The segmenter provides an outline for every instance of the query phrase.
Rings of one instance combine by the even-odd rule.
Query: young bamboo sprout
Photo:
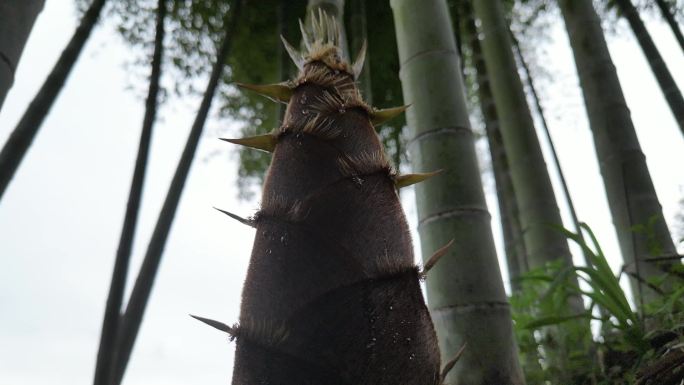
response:
[[[261,210],[248,221],[256,226],[256,236],[243,292],[239,324],[229,328],[224,324],[203,320],[237,337],[233,385],[300,385],[305,384],[328,385],[439,385],[441,380],[440,359],[435,332],[420,289],[421,270],[415,266],[410,234],[396,191],[397,185],[416,183],[434,174],[417,174],[405,177],[396,177],[372,124],[397,116],[407,107],[377,111],[364,103],[354,79],[363,63],[351,65],[341,58],[339,27],[335,20],[321,12],[314,18],[310,30],[302,30],[306,49],[300,53],[285,41],[285,46],[300,70],[298,77],[283,87],[247,87],[279,100],[289,100],[282,126],[270,136],[230,142],[273,151],[273,159],[264,185]]]

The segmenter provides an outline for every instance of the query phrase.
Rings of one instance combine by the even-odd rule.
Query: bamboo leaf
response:
[[[586,318],[587,319],[591,318],[591,314],[582,313],[574,315],[566,316],[552,316],[540,318],[536,320],[530,322],[524,325],[522,329],[537,329],[545,326],[549,326],[556,325],[573,320],[578,319]]]

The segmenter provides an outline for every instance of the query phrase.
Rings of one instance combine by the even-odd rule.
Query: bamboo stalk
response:
[[[137,222],[142,195],[153,126],[157,111],[160,86],[161,69],[163,57],[164,23],[166,15],[166,0],[158,0],[154,50],[152,58],[150,80],[138,151],[123,225],[116,255],[103,323],[94,379],[94,385],[108,385],[111,379],[111,372],[113,367],[116,337],[120,324],[120,315],[122,306],[129,263]]]
[[[680,130],[684,135],[684,98],[682,94],[659,51],[640,17],[637,9],[633,5],[631,0],[615,0],[623,15],[627,20],[641,48],[656,79]]]
[[[44,6],[44,0],[25,0],[21,1],[6,1],[0,2],[0,14],[3,20],[0,24],[0,111],[8,92],[13,85],[15,73],[19,63],[24,47],[32,29],[35,21]]]
[[[119,385],[125,372],[145,311],[164,249],[181,196],[204,125],[208,116],[209,110],[231,47],[233,34],[240,16],[242,1],[236,0],[230,10],[225,34],[217,53],[208,84],[179,162],[150,240],[145,256],[122,319],[118,335],[115,359],[115,367],[112,374],[113,380],[112,385]]]
[[[0,152],[0,200],[43,122],[59,94],[94,27],[107,0],[93,0],[72,37],[55,65]]]
[[[684,35],[681,30],[677,21],[675,18],[671,9],[668,5],[665,0],[655,0],[656,4],[660,10],[663,17],[666,21],[670,27],[674,34],[676,39],[679,44],[684,54]]]
[[[485,202],[465,100],[464,87],[460,72],[460,61],[445,1],[392,0],[401,69],[400,74],[405,101],[413,106],[407,110],[412,167],[418,170],[446,169],[442,174],[415,187],[421,245],[424,257],[453,238],[455,244],[432,271],[426,283],[428,303],[438,335],[443,362],[450,360],[467,340],[468,346],[452,372],[446,379],[446,383],[481,384],[524,384],[513,337],[510,310],[503,287],[491,231],[489,214]]]
[[[598,16],[590,0],[558,0],[572,48],[592,134],[611,213],[616,230],[623,258],[626,264],[637,263],[640,275],[645,279],[661,275],[662,271],[656,264],[644,262],[653,253],[649,249],[650,241],[656,241],[664,254],[675,254],[674,244],[662,214],[662,209],[655,191],[646,162],[637,137],[615,68],[609,53]],[[641,302],[639,293],[641,285],[635,280],[630,280],[637,303]],[[650,226],[652,237],[645,233],[634,233],[634,225]],[[642,290],[647,301],[658,294],[650,290]]]

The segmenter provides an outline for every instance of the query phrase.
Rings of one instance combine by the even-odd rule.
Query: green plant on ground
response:
[[[587,242],[578,234],[565,229],[559,229],[569,239],[581,247],[588,257],[590,266],[563,267],[560,263],[550,263],[543,267],[528,272],[520,278],[521,292],[511,298],[517,338],[526,378],[531,383],[557,384],[563,371],[572,373],[572,378],[578,379],[578,383],[605,384],[679,384],[684,377],[684,283],[680,280],[676,287],[664,289],[658,286],[659,280],[651,280],[647,283],[657,289],[660,295],[657,299],[644,304],[642,313],[638,313],[633,310],[619,283],[622,273],[615,275],[611,269],[597,239],[588,225],[582,223],[581,228],[587,236]],[[568,366],[563,368],[549,367],[546,363],[543,345],[548,345],[545,331],[549,328],[561,328],[560,338],[590,338],[587,351],[565,351]],[[569,314],[562,306],[564,297],[580,293],[587,304],[585,313]],[[593,336],[581,336],[581,325],[578,321],[591,322],[597,326]],[[574,275],[581,282],[579,287],[571,283]],[[676,265],[674,273],[681,269]]]

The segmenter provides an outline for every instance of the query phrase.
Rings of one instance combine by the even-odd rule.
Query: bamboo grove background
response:
[[[426,288],[444,357],[452,356],[466,340],[474,340],[451,375],[469,383],[483,382],[491,368],[521,365],[528,383],[609,383],[640,380],[647,384],[677,380],[681,279],[674,273],[663,279],[655,263],[677,266],[676,246],[681,235],[670,217],[654,215],[667,202],[658,202],[648,179],[675,169],[681,160],[684,101],[674,79],[681,70],[661,58],[673,52],[659,52],[639,19],[670,26],[681,25],[681,5],[670,2],[541,2],[455,1],[370,3],[349,0],[344,9],[350,53],[359,51],[364,34],[369,44],[368,64],[361,80],[362,93],[379,108],[411,103],[408,115],[378,129],[390,156],[400,169],[422,171],[445,169],[444,174],[416,187],[417,210],[407,214],[421,235],[413,241],[425,257],[456,236],[456,246]],[[255,208],[254,195],[269,159],[261,153],[240,150],[227,164],[225,146],[212,144],[195,154],[195,147],[221,135],[238,136],[271,130],[283,112],[277,104],[234,88],[231,82],[269,83],[285,78],[294,71],[278,43],[278,33],[298,42],[296,19],[305,15],[304,10],[328,2],[251,2],[97,1],[79,2],[81,23],[34,101],[19,106],[6,101],[18,123],[0,120],[2,133],[8,138],[0,156],[0,215],[10,218],[5,237],[18,237],[22,228],[40,233],[42,220],[30,220],[32,211],[44,218],[73,218],[77,226],[44,229],[70,246],[52,247],[49,235],[24,242],[35,254],[35,271],[24,273],[13,259],[30,254],[15,245],[0,249],[7,268],[8,304],[26,295],[49,299],[70,292],[62,288],[98,287],[88,294],[91,312],[89,336],[100,335],[101,313],[106,315],[97,357],[94,350],[81,358],[90,362],[115,362],[106,372],[98,363],[94,383],[121,382],[128,360],[135,372],[134,341],[146,310],[141,338],[180,313],[217,314],[230,295],[238,299],[245,261],[227,260],[225,253],[247,255],[249,246],[238,246],[237,238],[251,239],[250,231],[227,224],[220,217],[194,216],[173,220],[177,210],[207,212],[211,206]],[[546,64],[552,60],[537,47],[548,43],[554,26],[567,25],[569,35],[552,43],[572,46],[580,76],[567,87],[581,85],[594,137],[561,164],[565,172],[597,153],[605,186],[588,193],[599,198],[607,193],[620,248],[607,255],[615,274],[624,266],[623,291],[616,284],[586,230],[581,238],[544,225],[566,219],[565,227],[576,233],[587,215],[568,213],[562,185],[557,183],[555,159],[549,152],[543,127],[553,130],[557,94],[545,90],[561,76]],[[623,131],[632,124],[620,87],[611,66],[600,68],[608,53],[597,36],[629,40],[634,51],[642,49],[649,65],[640,75],[665,90],[656,102],[668,107],[657,111],[675,117],[671,127],[649,127],[647,136],[671,129],[672,163],[667,171],[647,169],[635,134]],[[60,100],[68,97],[68,80],[87,76],[94,89],[78,91],[100,101],[95,108],[77,104],[61,107],[74,127],[90,115],[103,124],[78,133],[57,128],[51,142],[39,128],[60,110]],[[117,30],[127,45],[99,46],[97,54],[126,65],[127,75],[111,80],[96,68],[72,68],[87,41],[106,28]],[[509,343],[513,329],[488,222],[476,156],[489,192],[496,189],[504,243],[497,256],[509,279],[527,272],[526,279],[510,280],[517,347]],[[22,308],[6,322],[28,320],[16,335],[18,339],[50,325],[44,314],[59,316],[65,324],[73,316],[55,304],[38,310]],[[186,258],[175,263],[200,280],[201,294],[191,294],[195,289],[164,275],[164,256],[172,249]],[[22,182],[21,168],[32,164],[42,170],[30,190],[43,192],[31,201],[12,194],[13,168],[18,167],[17,181]],[[193,232],[210,227],[230,234],[220,256],[209,246],[208,231],[185,244],[173,244],[172,233]],[[193,338],[215,342],[224,359],[196,358],[203,371],[223,370],[224,379],[231,375],[226,344],[208,331]],[[207,175],[203,202],[183,209],[182,190],[192,186],[191,161],[205,160],[193,166],[193,172]],[[171,313],[153,315],[155,300],[147,310],[148,295],[166,287],[168,305],[183,299],[202,309],[175,308]],[[127,118],[127,127],[107,125],[127,112],[126,106],[108,102],[106,82],[110,93],[129,85],[128,107],[145,118]],[[39,0],[26,9],[18,36],[26,35],[43,5]],[[584,304],[572,288],[578,278],[568,268],[573,264],[587,267],[579,276],[589,297]],[[135,147],[104,162],[98,147]],[[594,333],[604,345],[591,342],[588,319],[578,316],[591,303]],[[121,218],[125,218],[120,238],[100,231]],[[141,129],[140,141],[122,143],[120,132]],[[21,277],[37,283],[20,294],[11,283]],[[226,193],[232,171],[236,173],[241,204],[234,193]],[[481,330],[488,321],[487,332],[503,333],[488,346]],[[154,128],[172,121],[177,139]],[[139,353],[161,364],[158,354],[137,346]],[[570,192],[586,194],[577,178],[567,187]],[[171,333],[181,334],[195,325],[185,320]],[[67,272],[77,266],[79,279],[60,280]],[[145,172],[155,164],[167,163],[167,171]],[[104,307],[112,266],[115,270],[111,293]],[[488,368],[476,365],[478,354],[491,360]],[[470,305],[485,312],[449,311]],[[456,217],[436,213],[469,213],[465,222]],[[75,209],[66,216],[53,201]],[[168,106],[185,103],[186,116]],[[91,186],[108,186],[108,199]],[[1,48],[10,54],[22,51],[15,45]],[[659,359],[675,363],[657,371]],[[414,192],[402,193],[404,203],[411,203]],[[420,52],[453,52],[442,58]],[[125,331],[119,341],[108,327]],[[660,260],[633,263],[634,256]],[[29,146],[35,135],[43,151]],[[161,268],[154,292],[152,286],[156,269]],[[50,191],[64,191],[65,197],[53,197]],[[56,287],[42,287],[39,282],[56,282]],[[20,149],[31,149],[23,163]],[[105,257],[104,245],[117,252]],[[627,65],[613,58],[616,68]],[[169,339],[180,346],[186,340]]]

